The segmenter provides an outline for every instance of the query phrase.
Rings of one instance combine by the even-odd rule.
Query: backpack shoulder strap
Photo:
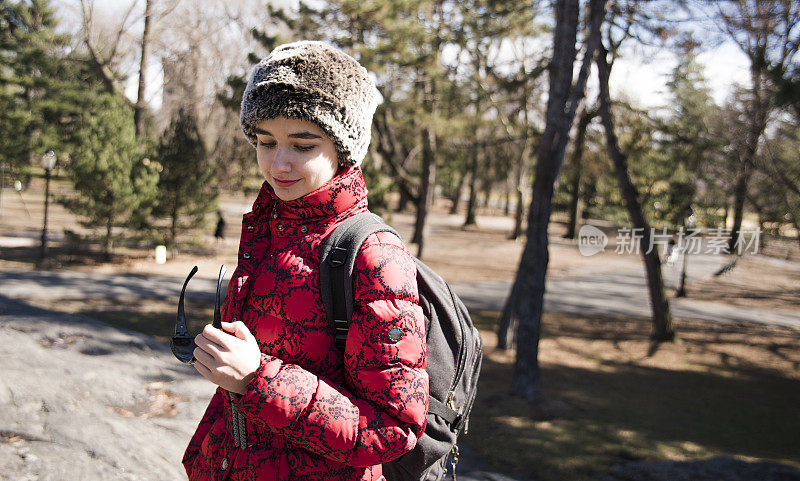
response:
[[[384,223],[380,217],[369,212],[364,212],[347,218],[335,228],[324,245],[320,263],[320,282],[323,304],[330,324],[335,336],[335,344],[338,349],[344,350],[346,339],[354,308],[352,276],[357,254],[366,238],[377,232],[390,232],[399,236],[393,228]]]

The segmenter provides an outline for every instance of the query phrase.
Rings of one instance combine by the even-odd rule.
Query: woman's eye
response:
[[[260,139],[257,143],[258,146],[262,146],[268,148],[272,148],[277,144],[273,141],[260,141]]]
[[[311,151],[312,150],[315,148],[315,145],[296,145],[295,148],[297,150],[303,152]]]

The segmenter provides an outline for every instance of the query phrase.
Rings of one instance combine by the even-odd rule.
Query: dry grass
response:
[[[736,266],[727,274],[695,283],[691,287],[690,296],[694,299],[725,303],[745,307],[757,306],[764,309],[797,313],[800,309],[800,268],[797,264],[783,263],[763,258],[743,257],[738,259]]]
[[[585,480],[621,459],[667,459],[682,460],[721,454],[782,461],[800,465],[796,434],[800,431],[800,350],[797,346],[798,331],[789,328],[754,325],[717,324],[697,321],[678,321],[679,342],[654,347],[647,338],[651,327],[646,319],[577,316],[549,313],[544,316],[540,355],[543,401],[534,404],[509,395],[513,368],[513,353],[496,350],[493,323],[499,313],[487,311],[474,313],[487,347],[478,398],[473,413],[468,442],[498,467],[513,467],[517,474],[535,479]]]

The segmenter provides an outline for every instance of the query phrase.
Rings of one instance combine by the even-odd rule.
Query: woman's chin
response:
[[[286,185],[282,185],[279,182],[273,181],[270,183],[276,196],[283,201],[287,201],[294,200],[305,195],[299,181],[297,182]]]
[[[274,189],[276,195],[280,200],[285,201],[290,201],[295,200],[299,198],[305,194],[300,194],[293,192],[289,189]]]

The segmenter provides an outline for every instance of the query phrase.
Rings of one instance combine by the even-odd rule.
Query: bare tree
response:
[[[115,70],[120,62],[120,57],[126,55],[124,37],[137,19],[135,14],[136,2],[132,2],[124,12],[118,26],[111,31],[107,23],[101,21],[101,25],[97,25],[96,18],[97,14],[93,0],[80,0],[81,22],[81,30],[83,41],[97,69],[100,74],[109,93],[117,94],[133,108],[134,103],[125,96],[119,73]]]
[[[149,101],[145,98],[147,83],[147,69],[151,47],[152,23],[169,15],[178,4],[178,1],[166,6],[157,14],[154,9],[153,0],[145,0],[144,11],[140,17],[135,14],[139,1],[132,2],[126,10],[113,35],[104,37],[100,33],[107,25],[100,26],[96,25],[94,0],[80,0],[82,25],[82,34],[84,43],[109,92],[119,95],[133,108],[137,137],[144,135],[144,123]],[[126,38],[132,29],[141,19],[143,23],[143,31],[137,42],[138,58],[138,87],[135,101],[128,99],[121,84],[120,73],[114,69],[120,64],[121,58],[131,47]]]
[[[570,168],[572,169],[570,180],[571,192],[571,198],[569,206],[569,219],[567,228],[567,232],[564,237],[570,239],[575,239],[577,224],[580,216],[579,207],[583,157],[586,139],[586,133],[589,125],[594,118],[598,114],[597,110],[588,109],[584,109],[580,116],[576,131],[576,137],[571,158],[571,164]]]
[[[538,359],[538,348],[544,297],[546,272],[549,258],[547,229],[549,224],[554,184],[561,166],[576,110],[585,93],[585,87],[595,52],[600,42],[600,32],[606,13],[606,0],[592,0],[589,5],[588,26],[582,62],[577,80],[573,83],[573,72],[577,54],[576,44],[579,27],[580,8],[578,0],[556,1],[555,12],[556,21],[553,39],[553,52],[549,73],[550,77],[545,129],[539,147],[532,193],[533,198],[529,208],[527,239],[511,294],[505,305],[511,320],[504,332],[499,333],[503,347],[510,347],[515,337],[508,335],[516,329],[517,350],[512,390],[515,394],[533,400],[540,398],[540,381]]]
[[[144,22],[144,26],[140,44],[140,58],[137,95],[134,107],[134,119],[137,137],[141,137],[144,133],[144,129],[145,111],[147,107],[145,100],[145,92],[147,76],[147,64],[149,57],[150,47],[150,34],[152,18],[152,0],[145,0]]]
[[[709,9],[717,25],[750,59],[750,86],[748,94],[748,121],[733,192],[733,202],[734,216],[729,251],[734,253],[741,228],[749,182],[755,169],[755,161],[760,144],[768,123],[770,113],[774,108],[774,87],[770,81],[767,62],[782,65],[792,60],[800,47],[800,37],[798,33],[800,22],[800,3],[790,0],[706,0],[700,5]]]
[[[674,339],[674,325],[669,303],[666,296],[658,251],[651,241],[650,227],[644,214],[639,198],[639,193],[632,181],[628,169],[627,157],[621,150],[615,131],[609,92],[609,78],[612,67],[607,60],[608,52],[602,43],[596,61],[598,69],[599,87],[599,112],[606,135],[607,147],[613,162],[618,183],[634,228],[639,230],[642,234],[638,239],[646,268],[649,294],[652,311],[653,328],[651,339],[659,341],[668,341]]]

